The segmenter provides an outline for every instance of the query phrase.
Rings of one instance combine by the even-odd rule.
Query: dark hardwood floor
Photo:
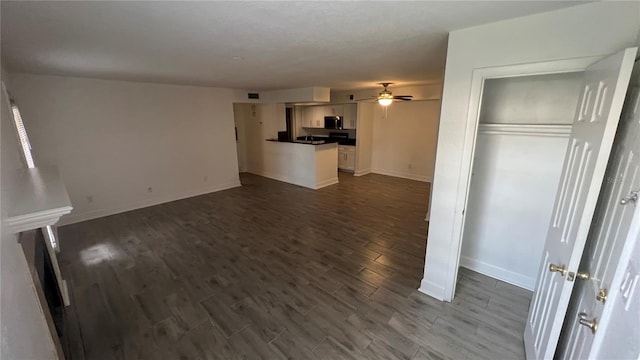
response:
[[[416,291],[423,273],[427,224],[425,220],[429,184],[373,174],[361,177],[341,174],[339,184],[315,191],[244,173],[241,187],[66,226],[59,229],[62,272],[68,280],[73,304],[68,308],[70,352],[71,359],[438,359],[510,359],[523,358],[522,334],[531,293],[461,268],[457,295],[453,303],[442,303]]]

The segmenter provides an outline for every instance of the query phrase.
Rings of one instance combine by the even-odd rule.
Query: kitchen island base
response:
[[[259,169],[253,169],[252,173],[277,180],[313,189],[318,189],[338,183],[338,152],[336,143],[316,144],[307,144],[292,142],[265,141],[263,151],[263,158]]]

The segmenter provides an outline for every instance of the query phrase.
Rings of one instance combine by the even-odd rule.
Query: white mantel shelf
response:
[[[3,223],[3,227],[10,233],[17,233],[39,228],[57,223],[61,216],[70,213],[73,208],[66,190],[55,167],[24,169],[16,171],[9,185],[12,191],[8,194],[8,213]]]

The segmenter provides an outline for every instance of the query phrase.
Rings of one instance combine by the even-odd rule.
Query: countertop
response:
[[[276,139],[266,139],[266,141],[276,142],[289,143],[293,143],[305,145],[313,145],[313,146],[329,144],[334,143],[336,143],[336,141],[330,141],[323,139],[316,139],[316,141],[321,141],[323,142],[315,143],[305,142],[304,140],[292,141],[280,141]]]
[[[356,144],[356,139],[341,138],[335,137],[317,136],[313,136],[312,139],[315,140],[321,140],[326,142],[324,143],[338,143],[338,145],[351,146],[355,146]],[[301,140],[302,136],[299,136],[298,139]]]

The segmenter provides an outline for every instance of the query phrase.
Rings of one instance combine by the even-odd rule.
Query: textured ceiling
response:
[[[341,89],[369,87],[380,81],[390,81],[405,85],[440,81],[443,73],[448,31],[574,5],[575,1],[506,1],[354,2],[153,2],[149,1],[55,2],[1,1],[1,32],[3,64],[9,71],[225,87],[261,90],[319,86]]]

